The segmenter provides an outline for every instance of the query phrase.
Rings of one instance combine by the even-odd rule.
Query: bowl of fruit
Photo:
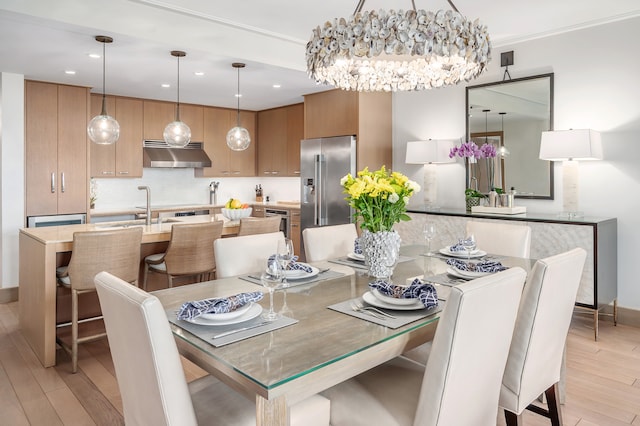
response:
[[[250,216],[252,212],[252,208],[247,204],[240,201],[241,200],[231,198],[225,205],[222,209],[222,213],[224,217],[230,220],[238,220],[242,218],[245,218]]]

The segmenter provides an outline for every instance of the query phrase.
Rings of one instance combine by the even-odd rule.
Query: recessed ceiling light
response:
[[[242,97],[242,94],[235,94],[235,97],[239,98]]]
[[[204,74],[205,73],[201,71],[197,71],[193,73],[197,76],[203,76]]]
[[[93,53],[92,53],[88,55],[90,58],[97,59],[101,58],[101,55]]]
[[[162,86],[160,87],[165,88],[170,88],[171,86],[170,84],[164,83],[160,85]]]
[[[76,73],[76,71],[72,70],[65,70],[65,74],[71,75],[75,75]]]
[[[271,87],[275,88],[279,88],[282,86],[279,84],[273,84],[273,86]]]

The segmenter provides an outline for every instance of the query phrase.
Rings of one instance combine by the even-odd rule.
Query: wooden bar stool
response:
[[[142,240],[142,227],[133,227],[128,229],[79,232],[74,233],[72,255],[68,266],[58,268],[57,273],[58,283],[71,291],[71,326],[72,332],[70,344],[62,339],[58,338],[58,342],[72,357],[72,372],[77,373],[78,349],[78,344],[105,337],[106,333],[103,328],[96,333],[79,337],[78,333],[79,323],[83,323],[102,319],[102,315],[79,320],[79,295],[96,291],[94,281],[95,275],[102,271],[106,271],[128,282],[137,286],[139,273],[141,238]]]
[[[173,287],[173,278],[179,276],[198,276],[198,280],[208,279],[211,274],[215,274],[216,266],[213,246],[213,242],[222,236],[223,221],[199,223],[177,224],[172,225],[171,238],[166,252],[147,256],[145,260],[145,267],[143,279],[143,289],[147,289],[147,280],[149,271],[168,275],[168,287]]]

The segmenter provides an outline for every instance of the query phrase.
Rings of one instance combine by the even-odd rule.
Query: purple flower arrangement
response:
[[[490,143],[485,143],[479,148],[476,143],[472,141],[468,141],[458,146],[451,148],[449,155],[449,158],[453,158],[457,156],[463,158],[473,158],[477,159],[488,158],[492,158],[496,157],[497,153],[494,145]]]

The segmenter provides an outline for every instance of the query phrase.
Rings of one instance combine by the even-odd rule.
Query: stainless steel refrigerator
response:
[[[349,173],[356,175],[356,136],[342,136],[326,138],[301,140],[301,162],[300,166],[301,180],[301,202],[300,206],[301,220],[301,230],[312,227],[342,224],[352,222],[351,211],[346,201],[340,181],[342,177]]]

